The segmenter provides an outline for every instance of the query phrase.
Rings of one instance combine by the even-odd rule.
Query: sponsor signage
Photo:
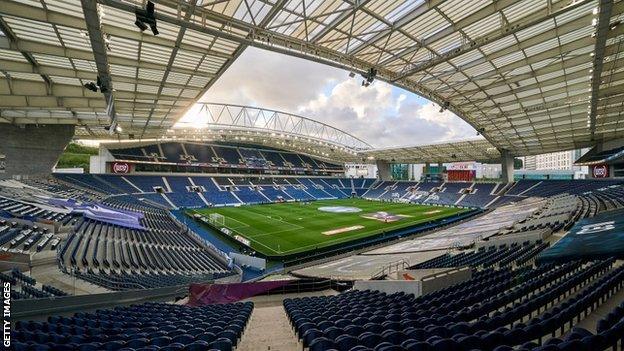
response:
[[[604,164],[600,164],[602,165],[596,165],[592,167],[592,174],[594,178],[608,178],[609,176],[609,169],[608,165]]]
[[[111,165],[111,169],[113,173],[118,174],[125,174],[130,172],[130,164],[126,162],[113,162]]]
[[[247,246],[251,246],[251,244],[249,240],[239,235],[234,235],[233,238]]]

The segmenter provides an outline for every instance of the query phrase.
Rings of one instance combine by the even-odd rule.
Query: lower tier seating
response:
[[[18,320],[12,333],[14,351],[47,350],[61,351],[70,350],[95,351],[100,350],[222,350],[226,351],[231,350],[236,346],[249,320],[254,304],[249,303],[219,304],[197,307],[159,303],[148,303],[105,310],[97,310],[93,313],[77,313],[72,317],[52,316],[45,322],[33,321],[23,322]]]
[[[599,306],[606,299],[624,287],[624,266],[613,268],[614,259],[584,263],[572,262],[560,265],[551,264],[517,269],[485,270],[477,273],[468,281],[417,298],[404,293],[389,294],[373,291],[351,291],[335,296],[309,297],[285,300],[284,305],[293,328],[305,347],[312,351],[323,350],[429,350],[466,350],[502,351],[507,350],[603,350],[616,344],[622,337],[623,323],[604,323],[603,331],[594,334],[574,327],[574,322]],[[557,334],[560,338],[546,339]]]

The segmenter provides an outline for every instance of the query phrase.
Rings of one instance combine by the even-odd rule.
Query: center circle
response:
[[[357,213],[362,211],[361,209],[356,207],[342,206],[326,206],[322,207],[318,208],[319,211],[335,213]]]

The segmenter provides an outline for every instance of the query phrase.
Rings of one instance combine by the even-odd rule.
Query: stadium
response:
[[[3,348],[20,351],[49,350],[213,350],[405,351],[624,350],[624,123],[624,0],[609,0],[1,0],[0,5],[0,279],[3,284]],[[247,96],[254,83],[263,94]]]

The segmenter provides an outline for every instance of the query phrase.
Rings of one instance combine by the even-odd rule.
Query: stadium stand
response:
[[[353,291],[330,297],[284,299],[284,306],[294,329],[305,347],[314,350],[340,349],[349,350],[359,346],[363,349],[388,350],[400,349],[413,350],[468,350],[477,348],[483,350],[502,350],[502,346],[512,347],[519,346],[524,350],[537,348],[536,339],[540,345],[546,336],[564,335],[572,341],[581,330],[572,327],[571,321],[594,309],[623,286],[624,267],[613,267],[613,260],[585,263],[573,262],[557,266],[544,265],[533,268],[525,267],[513,270],[505,269],[480,271],[469,281],[419,297],[403,293],[389,294],[373,291]],[[599,333],[602,341],[596,351],[615,345],[622,336],[605,337]],[[591,332],[582,331],[587,338],[578,338],[587,350],[597,339]],[[554,338],[545,345],[564,342],[560,339]]]
[[[510,264],[519,263],[523,263],[536,256],[539,252],[548,247],[548,243],[543,243],[541,241],[533,243],[527,242],[521,244],[514,243],[509,246],[505,245],[501,245],[500,247],[492,246],[488,248],[482,247],[474,251],[465,251],[458,254],[447,254],[419,264],[413,268],[420,269],[460,267],[465,266],[486,268],[494,266],[503,267]]]
[[[99,310],[92,313],[76,313],[72,317],[50,316],[47,321],[17,321],[13,335],[17,341],[13,345],[15,351],[22,351],[34,349],[67,350],[136,350],[140,349],[199,350],[217,349],[227,351],[235,348],[249,320],[253,307],[252,303],[221,304],[198,307],[192,307],[161,303],[147,303],[140,305]]]
[[[123,277],[136,275],[143,280],[150,280],[143,275],[155,274],[162,276],[163,285],[170,284],[165,281],[168,275],[197,275],[199,280],[205,281],[208,274],[217,275],[227,274],[229,270],[224,259],[219,257],[199,239],[170,218],[164,210],[137,204],[128,204],[116,199],[106,203],[112,206],[139,211],[145,216],[142,220],[145,230],[131,229],[92,220],[83,220],[77,225],[60,252],[59,257],[59,264],[62,270],[68,273],[73,272],[97,273],[108,276],[112,274],[111,280],[118,278],[124,281]],[[89,278],[90,282],[99,282],[95,278]],[[141,282],[134,283],[143,286]],[[130,283],[131,279],[124,279]]]

